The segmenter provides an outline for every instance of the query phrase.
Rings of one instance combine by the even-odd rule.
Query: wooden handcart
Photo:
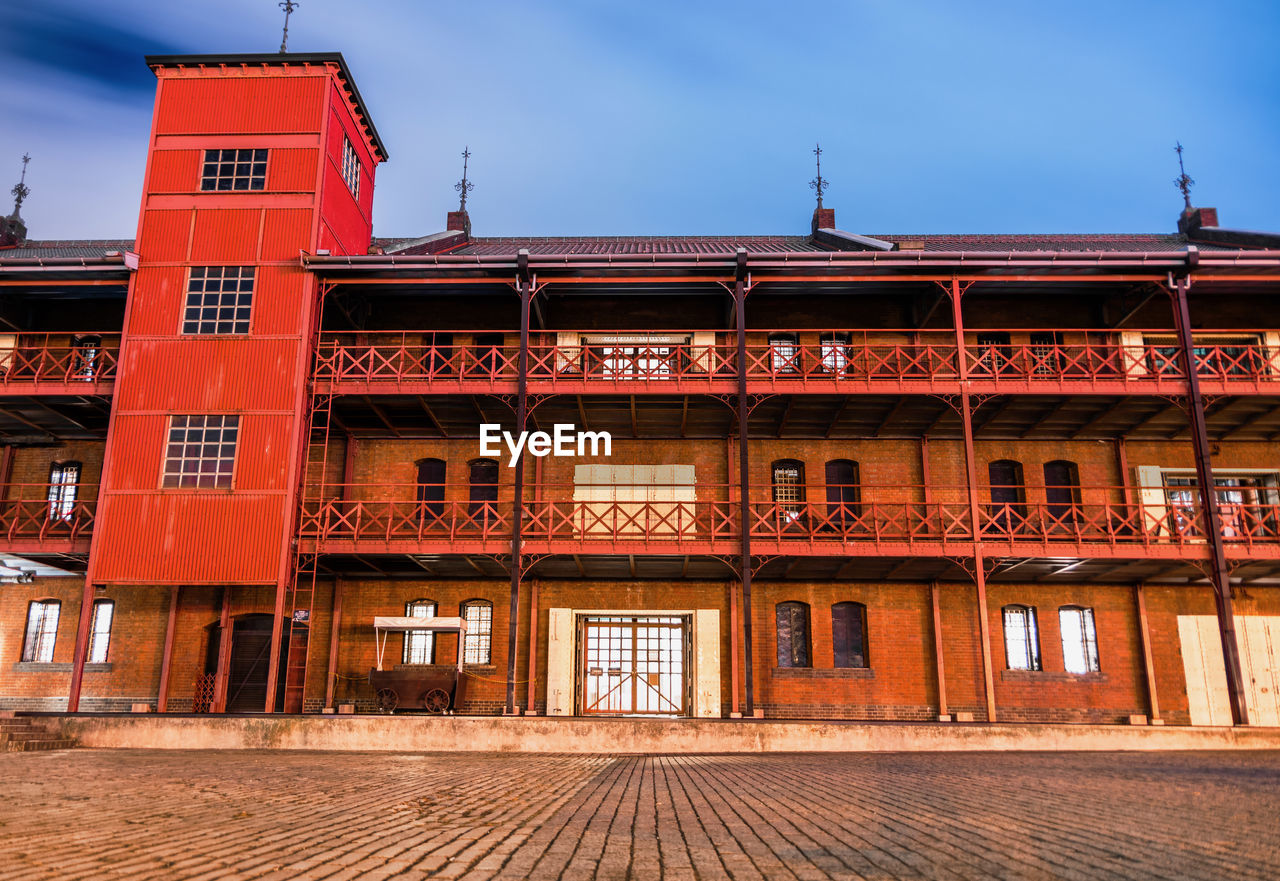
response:
[[[370,670],[368,680],[373,689],[379,708],[388,713],[400,709],[420,709],[437,714],[453,710],[465,700],[466,679],[462,672],[463,646],[467,623],[460,617],[374,617],[377,666]],[[404,665],[392,670],[383,670],[386,641],[389,632],[427,631],[458,634],[457,666],[439,665]]]

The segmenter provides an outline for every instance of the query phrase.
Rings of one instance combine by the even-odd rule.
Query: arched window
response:
[[[805,603],[792,601],[776,604],[777,663],[778,667],[799,668],[811,667],[810,652],[809,607]]]
[[[21,661],[48,663],[53,661],[56,636],[60,612],[60,601],[48,599],[32,601],[29,607]]]
[[[405,631],[402,664],[434,664],[434,632],[426,630]],[[427,599],[417,599],[406,604],[405,616],[412,618],[435,618],[437,607],[435,602]]]
[[[1003,459],[990,462],[988,467],[991,498],[991,527],[1004,533],[1019,530],[1026,524],[1025,492],[1022,465],[1014,460]]]
[[[423,519],[438,519],[444,515],[445,479],[445,461],[433,458],[424,458],[415,463],[417,470],[417,500],[421,507],[421,515]]]
[[[114,601],[99,598],[93,605],[89,651],[87,659],[88,663],[106,663],[108,659],[111,631],[114,615]]]
[[[482,599],[468,600],[460,605],[460,614],[466,624],[467,630],[462,647],[464,664],[487,665],[491,663],[492,627],[493,607],[491,602]]]
[[[498,486],[498,463],[490,459],[476,459],[469,462],[469,514],[474,517],[480,515],[495,516]]]
[[[794,374],[800,372],[800,352],[798,335],[794,333],[775,333],[768,336],[771,372],[777,374]]]
[[[838,459],[826,462],[825,470],[828,522],[833,526],[848,527],[861,516],[861,507],[858,463],[845,459]]]
[[[1066,460],[1053,460],[1043,465],[1046,496],[1046,513],[1050,521],[1050,527],[1074,524],[1079,518],[1080,495],[1078,469],[1076,463]]]
[[[1003,623],[1007,668],[1013,670],[1042,670],[1035,608],[1023,605],[1008,605],[1003,608]]]
[[[802,519],[805,497],[804,480],[804,465],[800,461],[787,459],[773,462],[771,467],[772,475],[773,500],[775,504],[779,526],[783,528]]]
[[[1063,652],[1065,672],[1080,674],[1100,671],[1093,609],[1077,606],[1064,606],[1059,609],[1059,626]]]
[[[863,604],[855,602],[841,602],[832,605],[832,629],[834,666],[838,668],[868,668],[866,609]]]
[[[50,468],[48,484],[49,520],[70,521],[73,516],[78,493],[78,485],[81,477],[82,465],[77,461],[53,462]]]

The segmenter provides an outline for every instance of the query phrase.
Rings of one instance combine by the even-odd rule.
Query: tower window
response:
[[[359,190],[361,165],[355,149],[348,139],[344,137],[344,141],[342,161],[342,177],[354,198],[359,199]]]
[[[230,415],[176,415],[171,417],[162,484],[166,488],[231,488],[232,477],[240,416]]]
[[[190,269],[182,334],[244,334],[249,332],[252,298],[256,272],[253,267],[231,266],[197,266]]]
[[[214,149],[205,151],[200,188],[204,191],[234,191],[265,190],[265,185],[268,151],[264,149]]]

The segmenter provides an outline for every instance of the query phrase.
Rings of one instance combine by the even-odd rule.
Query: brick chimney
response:
[[[462,230],[470,239],[471,231],[471,224],[468,212],[464,210],[447,212],[446,230]]]
[[[1181,213],[1178,222],[1178,229],[1180,233],[1191,234],[1203,227],[1218,227],[1218,218],[1216,208],[1188,208]]]
[[[812,233],[816,233],[820,229],[835,229],[835,214],[834,209],[819,207],[814,210],[812,218]]]

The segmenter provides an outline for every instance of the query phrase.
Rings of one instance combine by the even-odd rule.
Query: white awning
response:
[[[418,631],[451,632],[466,633],[466,621],[459,617],[380,617],[374,617],[374,630],[393,631]]]

